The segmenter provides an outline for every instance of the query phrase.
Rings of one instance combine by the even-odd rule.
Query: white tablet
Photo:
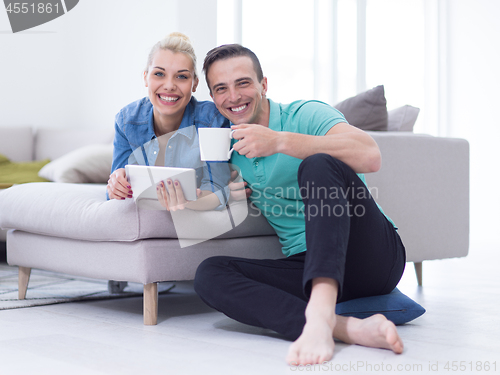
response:
[[[165,181],[169,178],[180,183],[185,197],[188,200],[193,201],[197,199],[196,191],[197,187],[195,170],[191,168],[184,168],[137,165],[126,165],[125,167],[127,178],[131,185],[133,193],[134,200],[146,198],[153,199],[157,199],[156,185],[161,181]]]

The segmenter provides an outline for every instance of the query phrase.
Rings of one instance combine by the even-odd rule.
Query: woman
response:
[[[135,164],[193,168],[197,168],[198,198],[204,198],[193,201],[186,201],[179,183],[170,179],[157,185],[158,200],[167,211],[188,208],[198,210],[206,210],[225,205],[225,196],[222,192],[227,184],[225,173],[208,173],[200,159],[197,131],[198,127],[229,127],[229,122],[218,111],[212,102],[199,102],[191,95],[196,91],[199,81],[196,71],[196,58],[193,47],[187,37],[180,33],[172,33],[154,46],[150,52],[144,75],[144,80],[149,96],[125,106],[117,115],[115,121],[115,133],[112,172],[108,181],[107,190],[110,199],[122,199],[131,198],[133,193],[124,168],[125,164]]]

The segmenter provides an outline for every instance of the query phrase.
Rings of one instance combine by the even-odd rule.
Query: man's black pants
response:
[[[319,277],[333,278],[339,283],[338,302],[364,297],[390,293],[397,285],[403,273],[405,264],[405,249],[395,228],[380,211],[365,185],[351,168],[344,163],[326,154],[317,154],[306,158],[301,164],[297,175],[305,210],[307,251],[284,259],[272,260],[259,260],[221,256],[209,258],[200,264],[195,277],[195,290],[205,303],[236,320],[251,325],[271,329],[294,341],[299,337],[305,323],[305,311],[313,279]]]

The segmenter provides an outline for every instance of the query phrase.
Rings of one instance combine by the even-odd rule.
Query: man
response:
[[[218,109],[233,124],[235,144],[231,162],[239,167],[252,192],[250,199],[264,214],[279,236],[286,259],[258,260],[227,257],[214,257],[203,262],[198,269],[195,280],[195,290],[208,305],[243,323],[271,329],[293,340],[287,358],[288,363],[297,365],[322,363],[333,358],[334,338],[351,343],[403,352],[403,344],[393,323],[381,315],[360,319],[335,315],[335,303],[356,298],[386,294],[392,291],[400,280],[405,264],[405,251],[395,227],[372,199],[360,173],[378,171],[381,163],[380,152],[374,140],[366,133],[348,124],[342,114],[326,104],[314,101],[300,101],[285,106],[266,99],[267,83],[257,58],[252,51],[239,45],[226,45],[214,49],[208,53],[204,63],[204,70],[211,95]]]

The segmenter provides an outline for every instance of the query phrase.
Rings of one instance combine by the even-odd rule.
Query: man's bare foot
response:
[[[317,316],[316,318],[309,317],[299,338],[290,346],[286,360],[288,364],[294,366],[310,364],[319,364],[332,359],[334,351],[333,329],[335,324],[335,316],[329,319]]]
[[[337,297],[338,285],[336,280],[328,278],[315,278],[312,282],[312,286],[311,295],[305,311],[306,323],[300,336],[290,347],[286,360],[291,365],[319,364],[332,359],[334,350],[333,332],[336,325],[335,302]]]
[[[398,334],[396,326],[384,316],[380,314],[379,314],[363,319],[347,318],[346,323],[347,334],[349,338],[343,341],[369,347],[389,349],[393,351],[397,354],[402,354],[404,346],[402,341]]]

